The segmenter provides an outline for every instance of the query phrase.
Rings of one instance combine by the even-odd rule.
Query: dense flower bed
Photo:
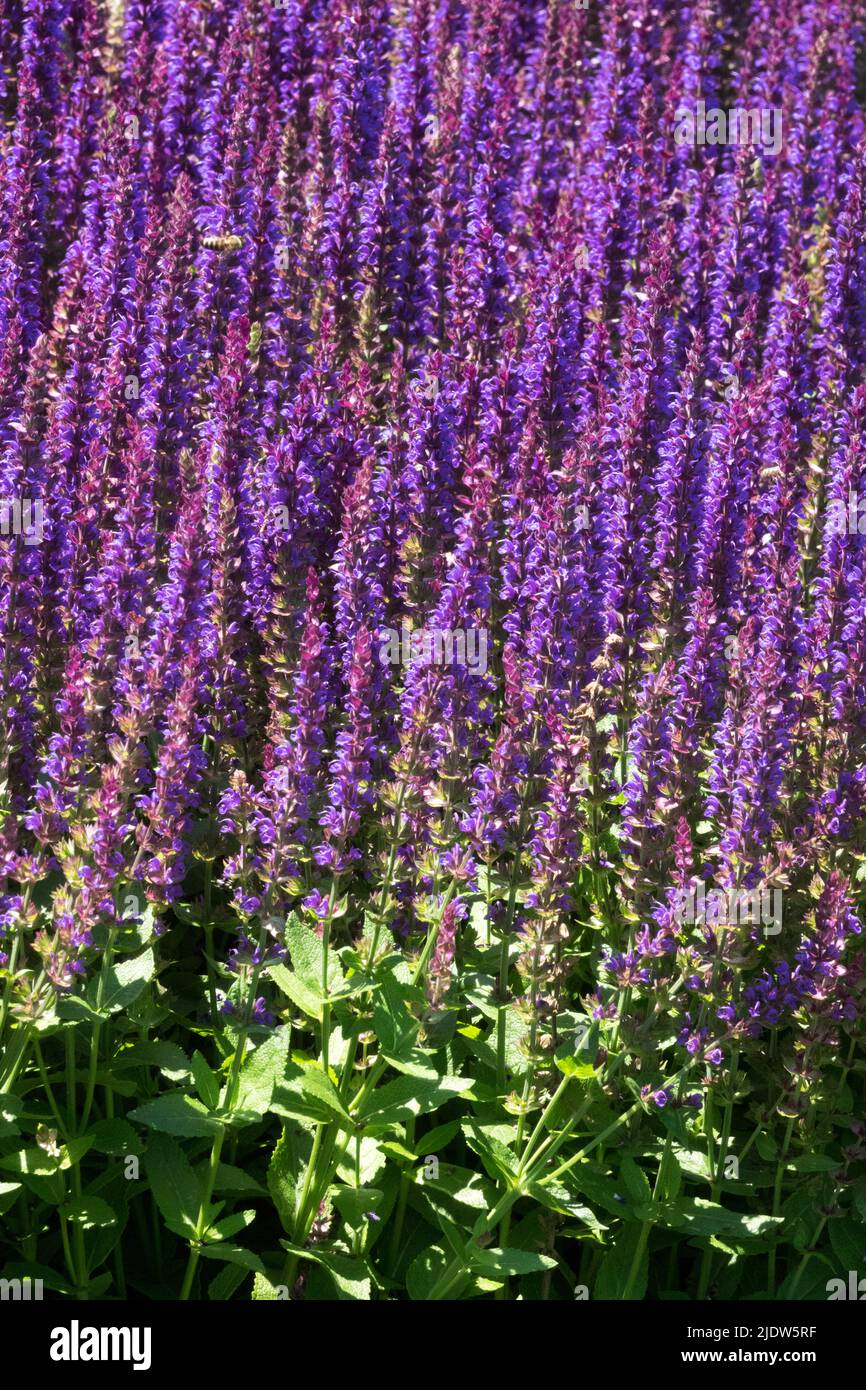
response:
[[[0,1214],[0,1275],[88,1298],[826,1298],[866,1256],[862,902],[866,855],[866,143],[860,0],[126,0],[7,0],[0,15],[0,758]]]

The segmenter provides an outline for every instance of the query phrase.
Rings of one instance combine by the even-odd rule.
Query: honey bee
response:
[[[214,250],[225,253],[229,253],[238,250],[243,244],[242,239],[236,235],[230,234],[231,235],[213,236],[209,235],[202,238],[202,244],[204,248]]]
[[[36,1131],[36,1141],[38,1146],[47,1154],[53,1158],[59,1158],[61,1154],[61,1150],[57,1143],[58,1135],[57,1131],[49,1128],[43,1124],[38,1124]]]

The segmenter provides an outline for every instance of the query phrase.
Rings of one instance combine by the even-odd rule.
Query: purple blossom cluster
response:
[[[395,942],[412,955],[441,915],[429,966],[429,1001],[445,1008],[472,902],[483,905],[482,941],[502,944],[499,998],[520,997],[539,1056],[555,1044],[558,1015],[584,997],[613,1044],[626,1041],[658,1106],[674,1093],[648,1076],[663,1028],[673,1029],[675,1058],[716,1070],[734,1050],[783,1029],[811,1059],[861,1020],[866,988],[858,918],[866,804],[866,537],[832,521],[866,485],[866,140],[862,80],[863,11],[857,0],[669,0],[405,0],[156,0],[115,8],[88,0],[8,0],[0,27],[0,500],[41,503],[41,535],[0,535],[0,962],[25,1010],[35,976],[64,993],[90,972],[103,930],[122,921],[124,894],[141,892],[168,930],[191,901],[219,901],[240,941],[222,950],[227,976],[280,959],[279,922],[299,910],[326,940]],[[781,888],[787,911],[780,934],[675,920],[673,900],[699,880],[727,891]],[[780,112],[780,146],[678,142],[677,111],[698,102]],[[378,658],[382,631],[485,632],[485,670],[454,662],[389,666]],[[270,1021],[267,998],[255,996],[253,1021]]]

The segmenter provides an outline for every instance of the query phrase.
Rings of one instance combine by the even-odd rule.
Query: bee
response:
[[[242,239],[236,235],[230,234],[231,235],[213,236],[208,235],[202,238],[202,244],[204,248],[214,250],[225,253],[229,253],[238,250],[243,244]]]
[[[53,1158],[59,1158],[61,1153],[60,1148],[57,1143],[58,1135],[57,1131],[49,1128],[43,1124],[38,1124],[36,1131],[36,1141],[38,1146],[49,1156]]]

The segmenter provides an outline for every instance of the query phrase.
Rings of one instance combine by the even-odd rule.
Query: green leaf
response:
[[[215,1223],[209,1227],[205,1234],[205,1241],[224,1240],[229,1239],[250,1225],[255,1219],[257,1212],[253,1209],[245,1209]]]
[[[370,1212],[377,1213],[385,1195],[382,1190],[374,1187],[341,1187],[331,1192],[331,1199],[334,1206],[351,1229],[357,1229],[365,1224]]]
[[[268,972],[271,978],[288,998],[307,1015],[317,1021],[321,1021],[323,1012],[322,997],[319,991],[303,981],[300,976],[289,970],[285,965],[277,963],[270,966]]]
[[[59,1162],[60,1170],[66,1170],[79,1162],[93,1145],[92,1133],[77,1138],[71,1139],[61,1148],[61,1156]]]
[[[139,949],[147,944],[153,938],[156,921],[156,912],[153,904],[148,903],[144,908],[138,920],[129,921],[115,938],[115,952],[126,952]],[[120,894],[120,905],[123,909],[123,898],[126,894]]]
[[[247,1061],[241,1073],[237,1099],[237,1109],[263,1116],[272,1102],[275,1085],[285,1078],[287,1066],[291,1030],[284,1025],[276,1029],[255,1051]]]
[[[313,930],[293,916],[286,921],[285,939],[289,949],[292,965],[297,975],[303,983],[316,994],[320,994],[323,974],[323,941]],[[343,974],[339,959],[334,951],[330,951],[328,958],[328,987],[334,989],[343,983]]]
[[[117,1224],[117,1215],[111,1206],[102,1198],[90,1195],[86,1195],[59,1206],[60,1213],[69,1220],[87,1229],[113,1226]]]
[[[14,1136],[20,1133],[16,1119],[22,1103],[15,1097],[3,1095],[0,1099],[0,1139]]]
[[[584,1082],[591,1080],[595,1075],[595,1060],[599,1046],[599,1022],[593,1019],[575,1039],[569,1047],[558,1049],[554,1060],[557,1067],[563,1074]]]
[[[337,1119],[343,1127],[354,1131],[354,1122],[331,1079],[317,1067],[304,1068],[301,1084],[302,1093],[313,1106],[320,1108],[324,1107],[328,1119]]]
[[[66,1297],[76,1297],[76,1289],[68,1282],[68,1278],[58,1274],[51,1268],[37,1263],[10,1263],[3,1266],[1,1273],[3,1278],[15,1278],[37,1280],[42,1280],[45,1287]]]
[[[265,1267],[258,1255],[238,1245],[227,1242],[203,1245],[200,1248],[200,1254],[207,1258],[219,1260],[251,1270],[261,1275],[265,1275]]]
[[[289,1125],[284,1125],[282,1134],[272,1153],[267,1174],[267,1186],[284,1230],[290,1235],[294,1229],[297,1196],[297,1186],[300,1176],[300,1166],[297,1149],[292,1129]]]
[[[569,1187],[587,1196],[597,1205],[626,1221],[635,1220],[635,1214],[619,1184],[615,1183],[599,1166],[583,1163],[572,1170],[569,1176]]]
[[[286,1286],[274,1284],[266,1275],[257,1273],[255,1277],[252,1295],[253,1301],[285,1301],[288,1297],[288,1290]]]
[[[218,1122],[211,1118],[200,1102],[181,1092],[175,1091],[166,1093],[129,1112],[129,1118],[141,1124],[163,1132],[184,1137],[212,1137],[218,1129]]]
[[[196,1088],[201,1099],[209,1110],[215,1110],[219,1103],[221,1087],[218,1078],[211,1069],[200,1051],[196,1050],[192,1055],[191,1064],[192,1073]]]
[[[601,1236],[608,1228],[599,1221],[592,1209],[583,1204],[562,1183],[530,1183],[526,1193],[535,1200],[550,1209],[568,1215],[584,1225],[587,1231],[596,1236]]]
[[[412,1301],[427,1301],[451,1261],[451,1257],[439,1244],[425,1247],[411,1262],[406,1272],[406,1289]],[[468,1271],[464,1271],[459,1282],[449,1292],[449,1297],[459,1297],[459,1293],[469,1281],[470,1276]]]
[[[756,1136],[756,1148],[759,1155],[764,1162],[774,1162],[778,1156],[778,1144],[773,1136],[762,1131]]]
[[[679,1198],[670,1208],[669,1224],[678,1229],[682,1229],[696,1235],[714,1235],[752,1238],[764,1235],[783,1224],[783,1218],[769,1215],[748,1215],[730,1211],[720,1205],[701,1198],[689,1199]]]
[[[212,1301],[229,1301],[248,1275],[246,1269],[240,1265],[226,1263],[208,1286],[208,1299]],[[255,1278],[261,1278],[256,1273]]]
[[[811,1301],[820,1299],[826,1301],[828,1297],[828,1282],[831,1277],[835,1277],[835,1269],[831,1262],[823,1255],[817,1252],[813,1252],[805,1269],[797,1262],[779,1288],[777,1296],[778,1300]]]
[[[123,1119],[116,1118],[100,1121],[93,1125],[91,1132],[93,1149],[97,1152],[114,1156],[122,1156],[139,1153],[141,1145],[141,1137],[137,1131]]]
[[[620,1166],[620,1178],[626,1193],[635,1204],[650,1202],[652,1197],[651,1187],[645,1174],[631,1157],[626,1156],[622,1160]]]
[[[549,1256],[528,1250],[492,1247],[485,1249],[475,1249],[469,1248],[469,1262],[472,1270],[490,1277],[513,1276],[545,1271],[556,1267],[556,1260]]]
[[[14,1182],[0,1182],[0,1216],[6,1213],[15,1202],[19,1193],[22,1191],[22,1184]]]
[[[139,1066],[154,1066],[169,1079],[175,1081],[184,1081],[191,1073],[191,1064],[182,1049],[175,1044],[167,1041],[139,1042],[123,1050],[114,1058],[113,1065],[114,1069]]]
[[[256,1180],[234,1165],[219,1163],[217,1169],[214,1185],[214,1190],[218,1192],[228,1192],[236,1194],[263,1196],[267,1195],[266,1189]]]
[[[472,1229],[477,1221],[482,1221],[495,1201],[495,1187],[486,1177],[467,1169],[443,1164],[437,1177],[428,1177],[422,1168],[415,1175],[415,1190],[420,1198],[430,1207],[435,1220],[441,1223],[443,1218],[455,1223],[466,1229]]]
[[[863,1224],[846,1219],[832,1218],[828,1223],[828,1234],[831,1247],[844,1272],[854,1270],[861,1274],[866,1253],[866,1228]]]
[[[458,1119],[443,1124],[437,1125],[416,1140],[416,1151],[419,1158],[434,1154],[449,1144],[461,1127],[461,1123]]]
[[[67,994],[58,999],[55,1010],[57,1019],[63,1022],[72,1023],[87,1023],[91,1025],[101,1022],[104,1017],[104,1013],[97,1010],[82,996],[74,994]]]
[[[338,1251],[315,1250],[296,1246],[287,1241],[281,1241],[281,1245],[288,1251],[325,1268],[331,1276],[339,1300],[366,1301],[370,1298],[370,1279],[364,1262],[358,1258]]]
[[[662,1203],[669,1203],[675,1201],[682,1187],[682,1170],[671,1145],[667,1143],[661,1155],[658,1182],[658,1200]]]
[[[474,1121],[465,1121],[462,1126],[464,1136],[469,1147],[480,1156],[488,1173],[495,1180],[503,1178],[508,1186],[513,1185],[517,1167],[517,1159],[510,1149],[496,1137],[486,1132]]]
[[[390,1056],[399,1057],[409,1052],[413,1047],[417,1032],[417,1024],[409,1012],[408,1007],[415,997],[411,988],[401,985],[389,978],[381,984],[374,995],[372,1014],[372,1026],[383,1052]]]
[[[530,1063],[523,1046],[528,1031],[526,1023],[513,1008],[505,1008],[504,1013],[505,1045],[505,1060],[506,1074],[513,1083],[526,1072]],[[497,1033],[498,1023],[494,1022],[488,1038],[477,1036],[477,1030],[466,1028],[458,1030],[471,1050],[487,1068],[495,1072],[498,1067]],[[486,999],[481,1012],[496,1021],[502,1007],[497,1003],[491,1003]],[[480,1007],[478,994],[467,991],[467,998]]]
[[[50,1175],[56,1173],[60,1167],[58,1159],[50,1157],[40,1147],[29,1147],[0,1158],[0,1169],[21,1174]]]
[[[402,1144],[396,1141],[388,1140],[381,1140],[379,1143],[379,1148],[385,1155],[394,1159],[399,1163],[414,1163],[418,1162],[418,1155],[408,1149]]]
[[[103,1015],[112,1014],[130,1006],[143,991],[154,973],[155,962],[152,950],[148,948],[139,955],[123,959],[105,971],[102,981],[101,998],[99,993],[100,979],[94,977],[87,989],[87,1002]]]
[[[151,1136],[145,1157],[145,1168],[154,1198],[168,1228],[184,1239],[195,1239],[199,1213],[204,1194],[198,1179],[181,1147],[166,1135],[158,1133]]]
[[[555,1065],[563,1075],[581,1082],[591,1081],[595,1075],[595,1068],[591,1063],[579,1061],[571,1055],[555,1056]]]
[[[810,1173],[832,1172],[838,1170],[841,1166],[841,1161],[825,1154],[804,1154],[786,1164],[787,1168],[795,1172]]]
[[[360,1113],[366,1123],[393,1123],[408,1117],[431,1112],[471,1088],[473,1084],[470,1079],[451,1076],[432,1075],[424,1080],[411,1076],[400,1076],[373,1091]]]
[[[616,1238],[613,1249],[604,1257],[593,1294],[596,1298],[608,1300],[626,1298],[630,1301],[643,1299],[647,1289],[649,1264],[645,1236],[638,1225],[628,1225],[621,1228]]]

